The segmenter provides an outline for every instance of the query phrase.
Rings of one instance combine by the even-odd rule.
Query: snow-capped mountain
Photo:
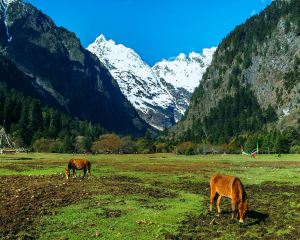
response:
[[[86,49],[97,55],[100,60],[108,69],[112,75],[117,81],[122,92],[138,111],[141,117],[155,127],[161,129],[166,125],[168,126],[173,124],[173,113],[173,99],[166,88],[161,83],[150,67],[132,50],[120,44],[118,46],[113,40],[106,40],[102,34],[97,40]]]
[[[154,127],[161,130],[169,127],[179,120],[188,106],[189,100],[194,89],[199,83],[205,70],[211,61],[215,48],[205,50],[204,55],[192,53],[186,58],[182,53],[173,61],[164,60],[156,64],[152,68],[142,60],[137,53],[121,44],[117,44],[112,40],[108,40],[101,34],[95,42],[88,46],[88,50],[95,54],[106,67],[119,84],[120,88],[123,93],[138,111],[141,117]]]

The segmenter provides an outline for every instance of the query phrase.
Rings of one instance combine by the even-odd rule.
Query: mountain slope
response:
[[[1,0],[0,17],[1,15],[0,27],[1,51],[23,72],[32,78],[32,85],[35,89],[35,93],[45,102],[62,110],[75,117],[101,124],[104,128],[121,133],[143,134],[148,126],[138,115],[133,107],[122,94],[117,84],[105,67],[95,56],[81,46],[79,39],[72,33],[61,27],[57,27],[51,19],[30,4],[17,0]]]
[[[163,112],[173,111],[173,109],[167,109],[172,106],[172,98],[168,92],[160,82],[147,64],[143,62],[141,58],[132,50],[122,45],[116,45],[114,41],[110,40],[108,42],[102,34],[101,36],[97,38],[95,42],[88,47],[88,50],[96,54],[109,70],[112,75],[117,81],[123,93],[139,112],[141,116],[153,126],[161,128],[160,122],[167,125],[171,124],[172,120],[172,116],[164,115]]]
[[[104,64],[109,70],[112,75],[117,81],[123,93],[135,107],[143,119],[153,126],[161,130],[172,125],[180,119],[188,105],[191,93],[198,84],[204,71],[210,62],[214,49],[206,51],[204,56],[195,53],[190,54],[190,58],[180,56],[173,61],[164,60],[153,67],[152,68],[143,61],[137,53],[121,44],[117,44],[112,40],[106,40],[104,36],[100,35],[95,42],[89,45],[87,49],[96,55]]]
[[[299,67],[300,59],[300,2],[296,0],[289,1],[275,1],[258,15],[251,18],[244,24],[239,26],[222,41],[213,58],[212,63],[204,75],[200,85],[193,94],[190,107],[182,121],[172,129],[171,135],[197,141],[208,139],[214,142],[225,142],[230,138],[244,132],[254,132],[267,122],[272,121],[278,116],[285,115],[299,107],[300,71]]]
[[[106,131],[97,124],[91,124],[88,122],[75,119],[42,103],[37,98],[38,96],[32,83],[35,80],[20,71],[12,62],[0,53],[0,71],[1,75],[0,88],[0,122],[5,124],[5,128],[13,138],[17,147],[31,147],[37,143],[49,140],[44,146],[44,151],[67,152],[73,152],[78,149],[78,145],[73,144],[79,137],[85,140],[85,147],[88,147],[90,142]],[[25,96],[24,92],[28,93]],[[54,145],[48,144],[55,143]]]
[[[175,108],[178,110],[174,113],[175,115],[175,121],[177,122],[181,119],[188,107],[190,102],[190,99],[194,90],[199,84],[202,77],[207,68],[210,64],[214,53],[217,48],[213,47],[209,49],[203,49],[203,53],[201,54],[194,52],[191,53],[187,56],[182,53],[177,56],[174,60],[163,60],[155,64],[152,68],[154,72],[158,77],[162,83],[168,90],[173,97]]]

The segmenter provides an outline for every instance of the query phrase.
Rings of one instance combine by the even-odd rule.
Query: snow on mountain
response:
[[[119,85],[122,92],[138,111],[142,118],[158,129],[162,129],[166,123],[168,126],[172,120],[165,114],[161,114],[164,109],[168,109],[173,103],[172,97],[162,84],[149,66],[145,63],[142,60],[133,50],[126,47],[124,45],[118,44],[111,40],[106,40],[102,34],[87,49],[98,56],[99,60],[106,66]],[[160,124],[162,121],[163,125]]]
[[[118,83],[122,92],[138,111],[141,117],[155,128],[162,130],[173,125],[177,121],[179,120],[188,106],[189,100],[194,89],[199,83],[205,70],[210,63],[212,55],[216,48],[209,49],[205,49],[203,55],[193,52],[187,57],[182,53],[173,61],[164,60],[156,64],[152,68],[143,61],[137,53],[121,44],[117,44],[112,40],[108,40],[101,34],[95,42],[89,45],[87,49],[96,55],[99,59],[107,68]]]
[[[177,88],[183,88],[191,92],[198,86],[203,74],[210,63],[211,63],[212,57],[216,49],[215,47],[203,50],[203,55],[195,52],[190,53],[188,56],[182,53],[174,60],[164,60],[155,64],[153,68],[154,72],[161,78],[162,78],[167,82],[171,84]]]

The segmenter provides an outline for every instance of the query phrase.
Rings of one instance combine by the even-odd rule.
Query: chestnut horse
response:
[[[72,168],[73,172],[73,177],[75,177],[76,176],[75,169],[78,170],[83,170],[84,172],[83,178],[85,177],[87,170],[90,176],[91,174],[90,172],[91,168],[91,164],[88,160],[80,159],[71,159],[68,164],[68,168],[65,169],[66,178],[68,179],[70,176],[70,171]]]
[[[231,199],[232,209],[232,220],[235,215],[235,213],[240,223],[243,223],[248,209],[247,196],[242,183],[239,178],[233,176],[229,176],[217,174],[211,177],[210,184],[210,211],[212,211],[213,203],[217,193],[218,194],[217,203],[217,212],[221,214],[220,203],[222,197],[226,197]]]

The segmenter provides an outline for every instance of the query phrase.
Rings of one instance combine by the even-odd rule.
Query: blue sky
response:
[[[218,45],[225,36],[237,25],[243,23],[246,19],[260,11],[272,2],[269,0],[83,0],[26,0],[51,17],[58,26],[62,26],[76,33],[85,48],[101,34],[127,46],[134,49],[145,61],[151,65],[164,58],[170,58],[176,56],[181,52],[186,53],[193,51],[201,52],[201,49]]]

